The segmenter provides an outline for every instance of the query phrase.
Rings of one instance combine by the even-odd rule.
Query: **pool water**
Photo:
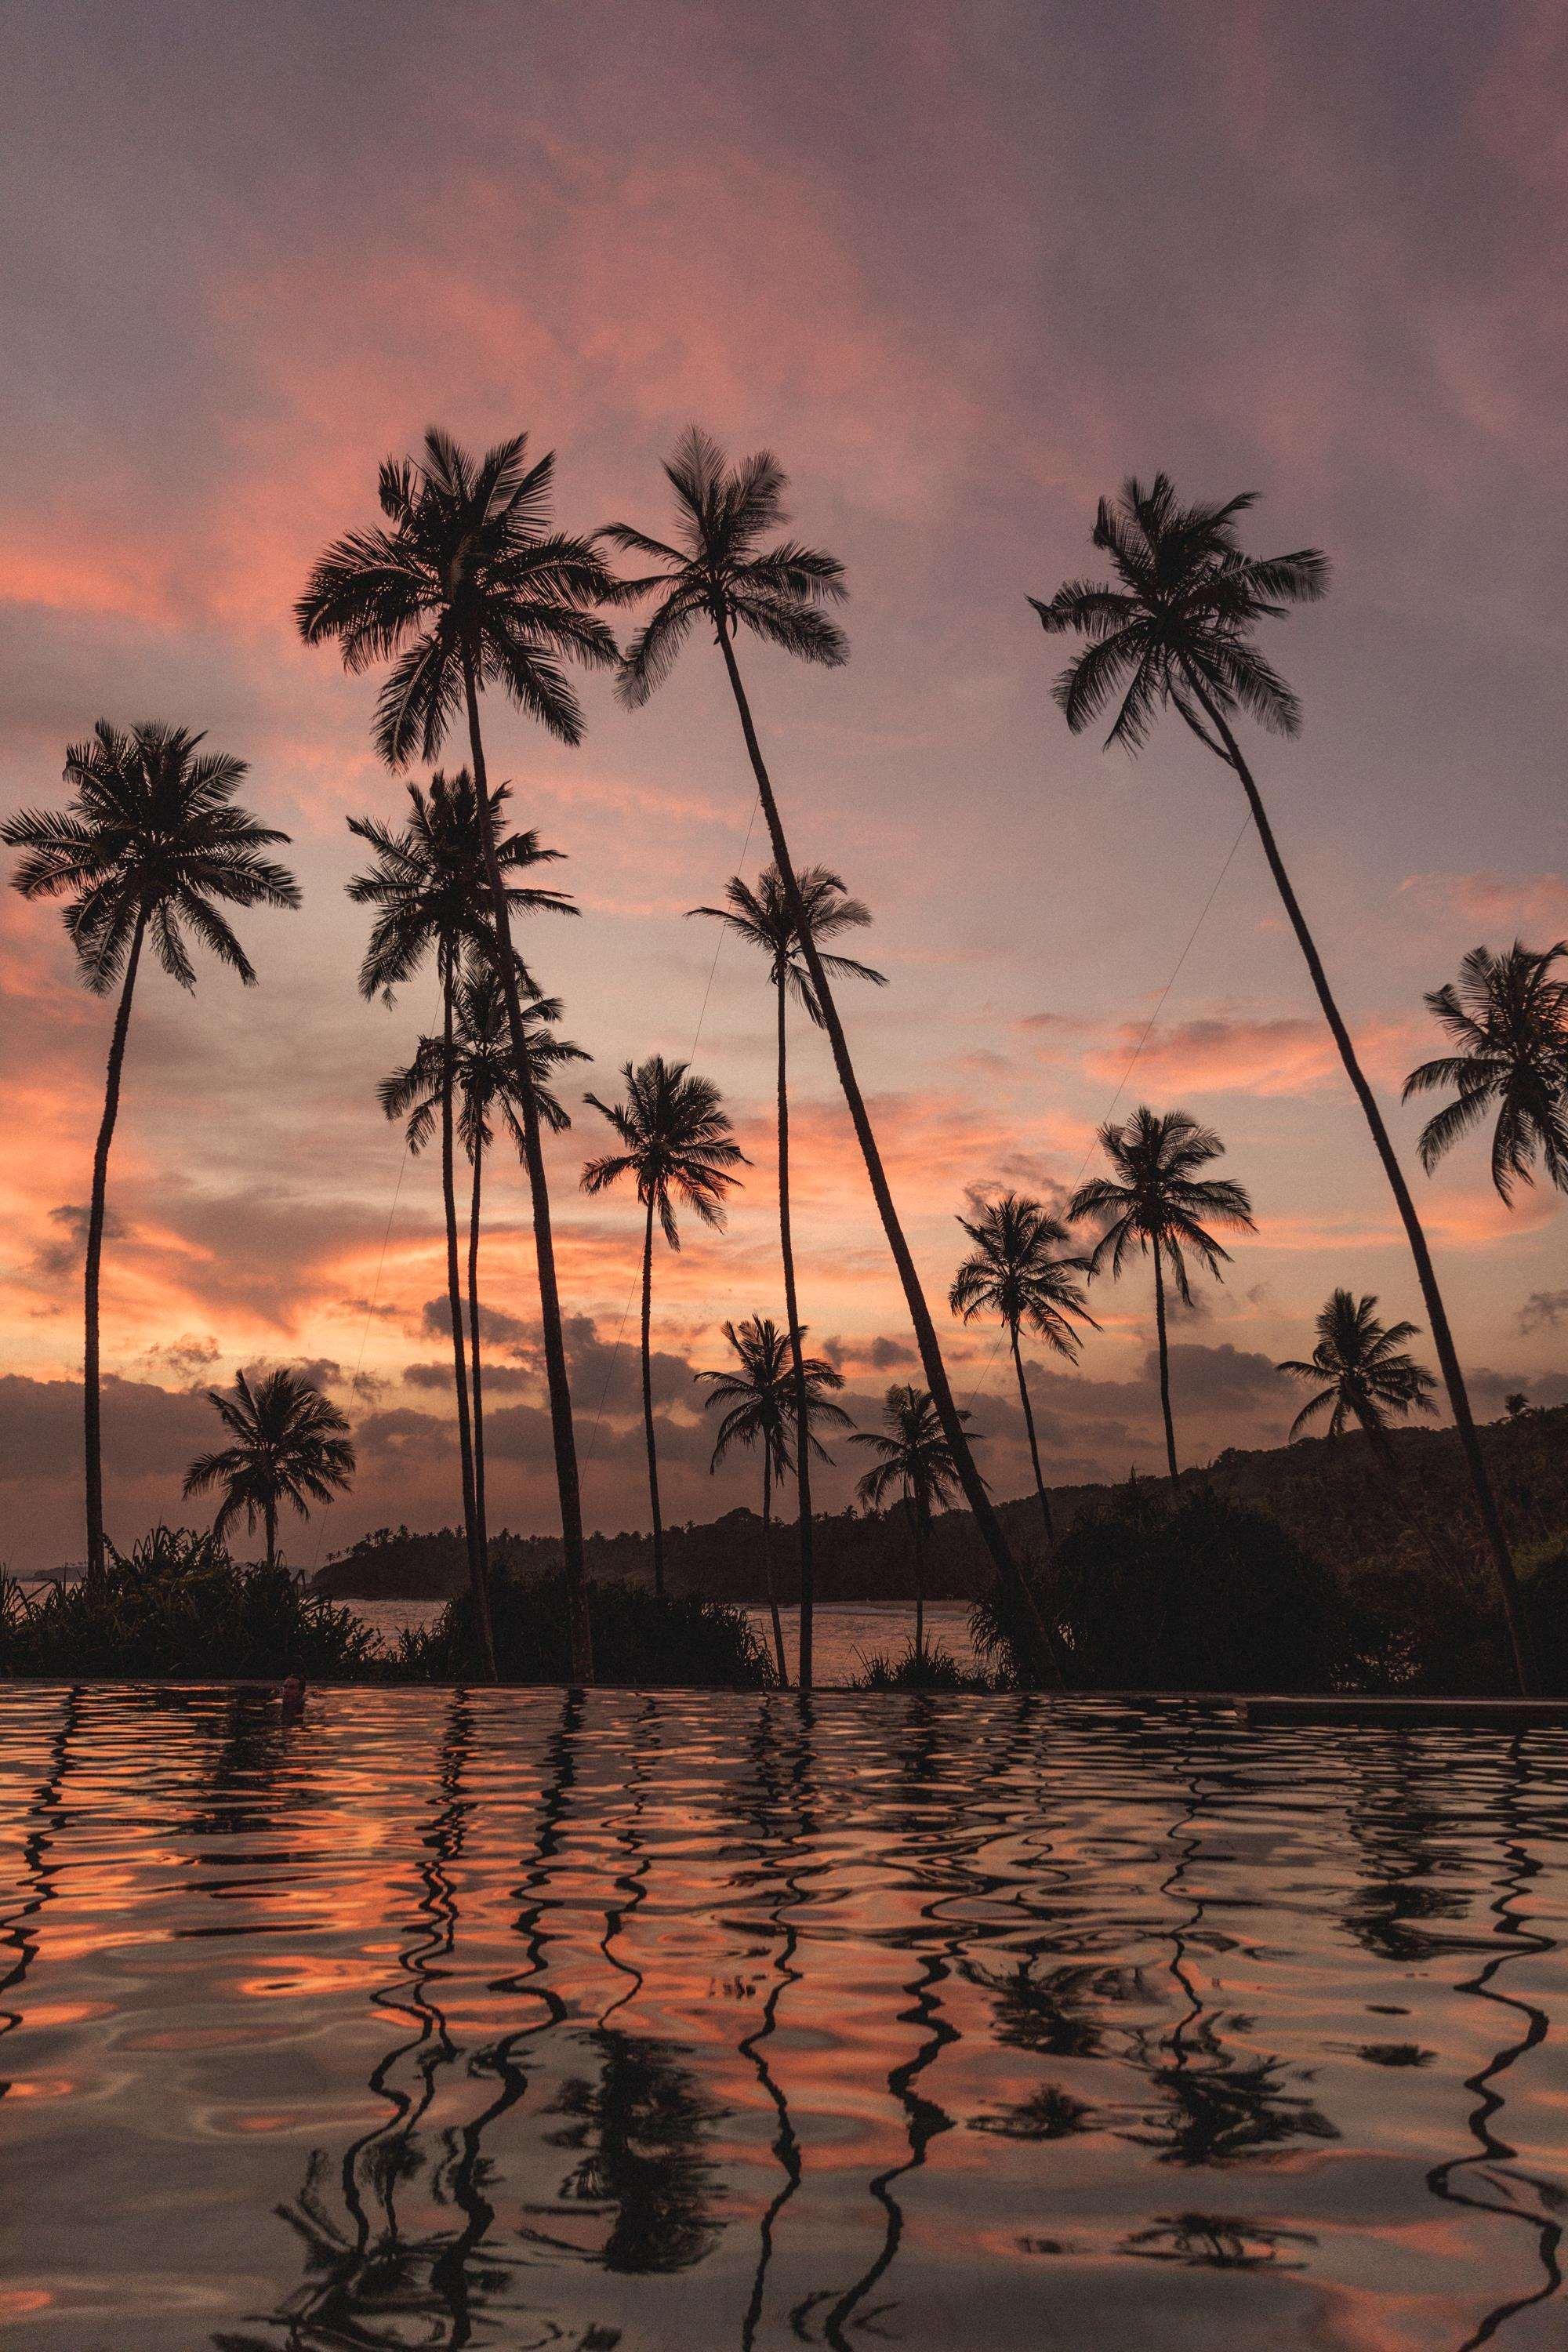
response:
[[[623,2352],[808,2345],[1068,2352],[1561,2350],[1568,2336],[1561,2266],[1568,2200],[1568,1737],[1430,1730],[1245,1730],[1220,1706],[1026,1700],[334,1691],[289,1725],[258,1691],[11,1685],[0,1693],[0,2132],[5,2185],[0,2340],[6,2352],[305,2352],[471,2346]]]

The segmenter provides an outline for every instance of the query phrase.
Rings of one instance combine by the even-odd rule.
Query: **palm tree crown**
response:
[[[688,1065],[654,1055],[640,1065],[622,1067],[626,1100],[610,1106],[590,1093],[584,1098],[605,1117],[626,1148],[622,1152],[590,1160],[584,1169],[581,1186],[589,1194],[600,1192],[626,1174],[634,1176],[638,1201],[656,1214],[670,1247],[680,1246],[674,1209],[678,1199],[711,1227],[722,1225],[724,1197],[739,1180],[732,1171],[748,1162],[733,1138],[716,1086],[689,1073]]]
[[[1298,698],[1252,643],[1250,633],[1261,620],[1280,617],[1290,604],[1315,601],[1327,593],[1328,562],[1319,551],[1307,549],[1268,559],[1248,558],[1239,547],[1235,523],[1257,500],[1253,492],[1223,502],[1180,506],[1169,478],[1161,473],[1148,486],[1131,477],[1118,499],[1099,501],[1092,543],[1109,555],[1116,582],[1069,581],[1047,602],[1029,599],[1047,634],[1079,633],[1089,642],[1058,679],[1054,694],[1072,730],[1079,731],[1117,698],[1118,708],[1107,740],[1134,751],[1144,741],[1154,715],[1168,702],[1223,759],[1226,752],[1206,731],[1194,704],[1199,688],[1226,715],[1243,709],[1279,734],[1294,734],[1300,725]]]
[[[201,733],[152,722],[120,730],[100,719],[90,740],[68,751],[64,778],[75,793],[66,811],[22,810],[0,825],[0,843],[25,852],[12,879],[27,899],[68,898],[64,919],[87,986],[102,994],[121,977],[134,940],[144,931],[166,972],[187,990],[195,984],[186,931],[250,986],[257,975],[219,906],[298,908],[299,887],[287,870],[260,853],[289,836],[260,824],[233,802],[248,766],[231,755],[200,752]]]
[[[753,1316],[737,1326],[727,1320],[721,1329],[736,1360],[735,1367],[698,1371],[695,1379],[708,1385],[707,1408],[723,1407],[711,1459],[716,1468],[732,1446],[761,1443],[775,1476],[787,1471],[793,1460],[792,1433],[795,1425],[795,1389],[789,1335],[770,1318]],[[849,1426],[849,1416],[826,1392],[843,1389],[843,1378],[826,1360],[807,1357],[805,1360],[809,1421]],[[831,1458],[813,1430],[809,1434],[814,1452],[825,1461]]]
[[[1142,1253],[1156,1246],[1171,1268],[1183,1303],[1193,1303],[1184,1254],[1190,1250],[1216,1278],[1229,1255],[1205,1228],[1204,1219],[1235,1231],[1255,1230],[1248,1194],[1235,1180],[1200,1178],[1197,1171],[1223,1154],[1224,1147],[1217,1135],[1181,1111],[1159,1115],[1141,1106],[1121,1128],[1107,1121],[1098,1137],[1116,1172],[1113,1178],[1093,1178],[1075,1191],[1066,1213],[1068,1219],[1103,1221],[1105,1228],[1087,1264],[1091,1276],[1109,1268],[1116,1276],[1134,1243]]]
[[[222,1539],[242,1511],[249,1531],[260,1521],[266,1527],[269,1561],[273,1556],[277,1512],[280,1503],[289,1502],[302,1517],[309,1516],[309,1501],[326,1503],[348,1487],[355,1467],[355,1454],[342,1412],[299,1372],[281,1368],[252,1382],[240,1371],[233,1397],[210,1390],[210,1399],[235,1442],[192,1463],[183,1491],[188,1496],[221,1486],[224,1496],[214,1525],[214,1535]]]
[[[1403,1347],[1420,1328],[1409,1320],[1386,1327],[1376,1318],[1377,1297],[1369,1294],[1357,1300],[1343,1287],[1336,1288],[1315,1321],[1320,1339],[1310,1360],[1288,1360],[1277,1366],[1279,1371],[1299,1381],[1325,1383],[1302,1409],[1291,1425],[1289,1437],[1294,1441],[1321,1412],[1331,1412],[1328,1434],[1337,1438],[1352,1418],[1374,1439],[1384,1437],[1389,1418],[1402,1418],[1413,1411],[1433,1412],[1436,1381]]]
[[[956,1503],[963,1488],[958,1465],[929,1391],[913,1384],[894,1384],[885,1393],[883,1432],[857,1432],[850,1442],[872,1450],[879,1458],[857,1483],[857,1497],[864,1503],[879,1509],[897,1490],[923,1519],[933,1508]],[[966,1423],[971,1416],[963,1411],[959,1418]]]
[[[836,667],[847,657],[844,634],[820,608],[824,601],[844,599],[843,567],[836,558],[787,538],[762,544],[784,523],[784,475],[771,453],[760,451],[731,467],[711,437],[693,426],[663,468],[677,498],[675,544],[665,543],[626,524],[610,524],[602,535],[616,547],[650,560],[658,567],[647,575],[620,583],[615,593],[624,603],[657,594],[658,607],[627,649],[617,689],[636,708],[665,679],[694,623],[705,619],[730,639],[742,627],[800,658]]]
[[[769,958],[772,981],[800,1003],[818,1027],[824,1023],[802,947],[800,931],[776,865],[769,864],[752,887],[736,875],[726,883],[723,906],[702,906],[688,910],[689,915],[717,919],[733,935],[762,950]],[[848,929],[867,926],[873,919],[863,901],[849,896],[841,877],[823,866],[800,868],[795,876],[801,901],[824,968],[832,977],[855,977],[886,986],[886,975],[858,961],[821,950],[821,942]]]
[[[957,1220],[975,1247],[955,1275],[950,1292],[950,1309],[968,1321],[982,1312],[996,1316],[1013,1335],[1025,1328],[1048,1343],[1060,1356],[1075,1359],[1080,1343],[1069,1317],[1098,1329],[1078,1277],[1088,1272],[1089,1259],[1070,1253],[1068,1229],[1037,1200],[1010,1192],[984,1205],[975,1218]]]
[[[504,998],[491,967],[485,965],[464,970],[456,985],[451,1078],[461,1108],[458,1128],[470,1158],[478,1142],[487,1149],[493,1138],[489,1113],[498,1107],[514,1142],[522,1149],[520,1096]],[[430,1141],[441,1111],[446,1062],[446,1040],[439,1034],[421,1035],[410,1062],[382,1079],[376,1093],[387,1119],[407,1118],[407,1144],[416,1154]],[[541,1120],[555,1133],[570,1128],[570,1115],[549,1083],[548,1073],[561,1064],[591,1059],[582,1048],[553,1035],[552,1024],[562,1016],[559,999],[535,996],[524,1003],[535,1096]]]
[[[562,666],[566,658],[605,667],[618,659],[614,636],[594,608],[615,592],[610,574],[590,541],[548,530],[554,455],[527,464],[525,434],[505,440],[477,461],[437,428],[429,429],[416,460],[387,460],[379,470],[379,501],[388,527],[348,533],[320,557],[295,610],[306,643],[339,640],[345,666],[353,673],[392,661],[377,706],[374,738],[380,754],[395,766],[417,754],[432,760],[464,703],[466,666],[477,690],[493,684],[560,740],[575,744],[582,733],[581,706]]]
[[[1405,1080],[1403,1098],[1452,1086],[1457,1097],[1430,1118],[1420,1138],[1421,1158],[1427,1171],[1495,1107],[1490,1173],[1499,1194],[1509,1202],[1515,1180],[1533,1182],[1533,1163],[1539,1150],[1552,1183],[1568,1191],[1568,982],[1553,973],[1552,966],[1568,955],[1568,941],[1533,951],[1517,940],[1504,954],[1495,957],[1482,945],[1461,961],[1458,979],[1426,995],[1426,1004],[1455,1042],[1457,1051],[1418,1066]]]

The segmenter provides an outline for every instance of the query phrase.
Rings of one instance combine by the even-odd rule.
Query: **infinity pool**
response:
[[[1243,1731],[1218,1707],[1029,1701],[329,1692],[292,1727],[257,1692],[24,1685],[0,1688],[0,2132],[5,2179],[0,2343],[9,2352],[267,2352],[500,2346],[510,2352],[905,2346],[916,2352],[1460,2351],[1563,2352],[1562,2231],[1568,2215],[1568,1737],[1433,1731]]]

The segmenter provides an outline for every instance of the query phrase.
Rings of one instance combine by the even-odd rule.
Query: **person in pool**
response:
[[[296,1673],[290,1673],[285,1677],[279,1694],[282,1717],[285,1721],[300,1721],[302,1717],[305,1705],[306,1686],[303,1678]]]

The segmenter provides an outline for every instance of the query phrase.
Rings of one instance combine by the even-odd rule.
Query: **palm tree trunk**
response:
[[[924,1664],[924,1625],[926,1570],[926,1541],[928,1530],[928,1517],[924,1506],[915,1497],[910,1504],[912,1526],[915,1587],[915,1617],[914,1653],[918,1669]]]
[[[1538,1685],[1531,1639],[1524,1616],[1510,1548],[1485,1464],[1461,1369],[1425,1233],[1384,1122],[1328,982],[1324,967],[1281,858],[1259,791],[1231,729],[1190,668],[1187,680],[1224,748],[1221,755],[1240,779],[1272,875],[1305,959],[1317,994],[1348,1076],[1361,1104],[1406,1233],[1453,1415],[1466,1459],[1477,1510],[1500,1595],[1521,1694],[1531,1695]]]
[[[473,1471],[476,1549],[486,1588],[488,1607],[489,1569],[486,1496],[479,1284],[483,1136],[476,1130],[473,1142],[473,1173],[470,1200],[467,1272],[468,1276],[469,1353],[472,1396]]]
[[[654,1204],[650,1199],[647,1207],[642,1276],[641,1352],[643,1404],[652,1524],[655,1593],[659,1601],[665,1598],[663,1541],[651,1385],[651,1279]]]
[[[1042,1474],[1032,1408],[1022,1365],[1017,1329],[1016,1326],[1009,1326],[1009,1336],[1031,1456],[1034,1475],[1041,1513],[1047,1552],[1055,1551],[1055,1536],[1051,1510]]]
[[[1170,1478],[1174,1486],[1179,1477],[1170,1391],[1168,1342],[1162,1245],[1157,1234],[1152,1241],[1154,1269],[1157,1339],[1161,1401],[1164,1427]]]
[[[772,1492],[772,1455],[765,1434],[763,1444],[763,1528],[764,1586],[770,1612],[780,1689],[789,1687],[784,1645],[773,1564]]]
[[[268,1570],[275,1569],[277,1562],[277,1510],[275,1499],[268,1497],[264,1504],[265,1560]]]
[[[724,617],[717,614],[717,632],[770,836],[773,854],[784,885],[883,1227],[901,1282],[926,1380],[973,1517],[1009,1601],[1030,1677],[1062,1682],[1053,1641],[1033,1592],[1016,1564],[973,1458],[956,1408],[921,1281],[900,1224],[836,1006],[808,920]]]
[[[790,1342],[797,1435],[796,1458],[800,1588],[797,1686],[805,1691],[813,1687],[815,1578],[809,1459],[809,1405],[796,1292],[789,1192],[789,1144],[786,1043],[786,993],[782,972],[776,976],[777,1016],[777,1097],[779,1214],[785,1303]]]
[[[446,1229],[447,1294],[452,1339],[462,1482],[466,1549],[470,1590],[489,1679],[496,1678],[486,1584],[477,1548],[468,1380],[465,1354],[459,1271],[454,1160],[453,1071],[454,988],[451,959],[442,956],[443,1017],[443,1055],[441,1086],[441,1166]]]
[[[574,1680],[579,1685],[593,1682],[592,1638],[587,1608],[580,1486],[546,1174],[543,1162],[540,1120],[526,1040],[510,935],[510,914],[500,869],[487,779],[472,651],[464,646],[463,667],[471,760],[498,949],[498,962],[507,1009],[522,1112],[525,1163],[530,1182],[540,1294],[542,1328],[552,1423],[570,1620],[571,1664]]]
[[[144,937],[145,910],[139,914],[129,953],[111,1036],[107,1069],[104,1107],[95,1150],[84,1276],[84,1375],[83,1383],[87,1541],[86,1581],[89,1591],[100,1584],[106,1570],[101,1452],[100,1286],[105,1214],[107,1167],[118,1111],[123,1062],[134,986]]]

